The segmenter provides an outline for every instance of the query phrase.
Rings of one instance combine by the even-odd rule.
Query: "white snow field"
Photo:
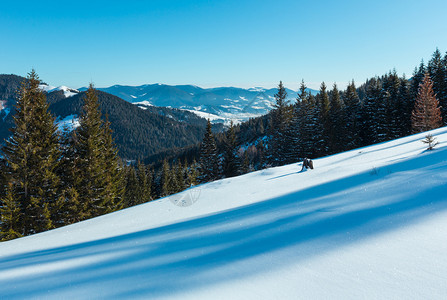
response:
[[[300,164],[268,169],[195,187],[176,196],[162,199],[76,224],[21,239],[0,243],[0,299],[42,298],[47,299],[125,298],[132,299],[277,299],[447,299],[447,127],[432,131],[440,143],[434,151],[426,151],[422,141],[424,133],[315,160],[315,170],[300,172]],[[176,206],[180,196],[197,201],[188,206]]]

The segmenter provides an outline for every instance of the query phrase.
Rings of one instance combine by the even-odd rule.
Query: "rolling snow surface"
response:
[[[251,173],[198,186],[176,195],[47,232],[7,242],[0,243],[0,299],[44,298],[48,299],[83,298],[178,299],[446,299],[447,289],[447,127],[432,131],[440,143],[434,151],[425,151],[424,133],[315,160],[315,169],[302,172],[298,163]]]

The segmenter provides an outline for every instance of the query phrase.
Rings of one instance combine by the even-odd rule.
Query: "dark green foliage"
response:
[[[320,108],[320,112],[319,121],[321,124],[322,130],[321,135],[322,139],[321,144],[320,155],[324,155],[329,152],[330,138],[331,125],[330,112],[331,105],[327,91],[325,83],[323,82],[320,87],[320,91],[317,97],[317,104]]]
[[[135,205],[142,204],[148,202],[152,200],[152,193],[151,189],[152,181],[152,177],[150,171],[148,171],[145,165],[139,162],[136,167],[136,168],[132,165],[127,166],[124,168],[125,172],[125,191],[123,197],[123,207],[130,207]]]
[[[61,182],[62,189],[63,207],[61,210],[62,216],[61,220],[62,224],[71,224],[82,220],[79,214],[81,207],[79,200],[79,195],[75,185],[79,180],[75,162],[76,157],[75,153],[74,141],[77,139],[76,132],[70,132],[67,128],[63,128],[61,135],[61,160],[57,172],[59,175]]]
[[[284,164],[286,161],[286,155],[288,147],[287,142],[287,132],[288,128],[292,115],[291,116],[292,110],[288,104],[286,99],[287,95],[286,89],[283,85],[282,81],[279,82],[277,93],[274,95],[275,99],[275,103],[271,112],[270,130],[270,140],[268,146],[268,158],[271,165],[275,166]]]
[[[365,85],[366,89],[365,99],[363,100],[362,115],[362,135],[363,145],[367,145],[378,142],[380,141],[383,134],[382,124],[385,122],[385,116],[381,99],[381,83],[379,78],[375,77],[367,81]]]
[[[124,197],[124,207],[130,207],[139,204],[140,196],[141,196],[138,190],[139,185],[137,177],[135,168],[132,165],[125,167],[125,181],[126,181]]]
[[[397,124],[399,125],[399,137],[403,137],[411,134],[411,116],[412,110],[414,106],[414,100],[411,96],[410,85],[407,79],[403,76],[400,80],[400,84],[398,97],[399,97],[397,110],[398,112],[398,120]]]
[[[138,204],[148,202],[152,200],[152,192],[151,188],[152,184],[152,175],[151,171],[142,163],[140,161],[137,165],[137,177],[139,185],[140,200],[139,200]]]
[[[231,121],[230,128],[227,130],[225,139],[224,160],[224,164],[223,171],[225,177],[232,177],[238,175],[240,170],[240,165],[239,158],[237,155],[238,144],[234,126]]]
[[[7,141],[3,151],[7,166],[7,176],[16,199],[20,206],[21,222],[21,235],[26,235],[51,229],[60,221],[58,212],[61,206],[61,199],[59,198],[60,180],[56,172],[60,159],[59,138],[53,118],[48,110],[45,95],[39,88],[40,81],[34,70],[28,76],[27,80],[23,82],[18,96],[14,121],[15,125],[12,130],[12,137]]]
[[[345,139],[346,145],[345,149],[352,149],[361,145],[361,141],[359,132],[361,127],[361,107],[360,100],[357,94],[354,82],[353,80],[348,86],[343,98],[344,103],[346,112],[346,126]]]
[[[167,160],[164,160],[160,178],[161,180],[160,185],[161,189],[160,193],[160,197],[163,197],[168,196],[177,192],[178,191],[177,180],[175,172],[175,169],[172,169]]]
[[[115,96],[100,91],[96,91],[101,115],[107,115],[109,119],[113,138],[118,148],[120,157],[124,159],[141,160],[150,155],[170,149],[191,145],[199,143],[204,133],[206,124],[200,122],[194,121],[192,125],[186,122],[180,122],[168,116],[173,115],[180,117],[180,110],[175,114],[168,108],[150,109],[144,110]],[[54,103],[50,107],[51,111],[62,118],[74,114],[79,116],[82,112],[83,100],[85,96],[85,92],[81,93]],[[197,117],[188,117],[188,119],[196,120]]]
[[[340,95],[339,91],[335,83],[330,95],[329,125],[328,132],[328,147],[330,153],[338,153],[344,148],[344,144],[343,137],[345,130],[345,125],[344,121],[346,117],[345,116],[345,111]]]
[[[201,146],[200,150],[199,173],[200,171],[199,180],[201,182],[208,182],[214,180],[218,178],[219,162],[218,157],[217,146],[215,141],[214,136],[211,130],[211,123],[209,119],[207,127]]]
[[[4,196],[0,200],[0,241],[4,241],[14,239],[22,236],[23,235],[19,232],[23,232],[23,223],[20,221],[23,216],[21,210],[21,206],[17,199],[15,192],[14,186],[11,181],[6,187]]]
[[[306,99],[301,103],[299,117],[300,115],[300,134],[299,132],[301,148],[301,153],[300,157],[302,158],[306,157],[313,158],[320,156],[324,150],[323,128],[323,124],[321,122],[321,108],[318,102],[314,96],[308,95],[307,99]]]
[[[101,118],[98,99],[95,90],[91,84],[85,95],[83,113],[80,118],[80,126],[76,131],[74,146],[76,155],[75,159],[76,179],[74,185],[78,194],[80,206],[79,213],[80,219],[85,219],[101,215],[121,208],[123,187],[121,173],[121,169],[111,135],[108,122],[104,123]]]
[[[173,175],[175,178],[175,193],[176,193],[183,191],[186,187],[184,167],[180,161],[178,161],[173,170]]]

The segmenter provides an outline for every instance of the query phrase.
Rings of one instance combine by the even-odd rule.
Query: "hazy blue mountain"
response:
[[[140,107],[151,106],[169,107],[182,109],[192,111],[205,118],[210,118],[215,122],[225,122],[230,120],[237,121],[243,121],[250,118],[266,114],[272,107],[277,89],[252,88],[248,89],[232,87],[202,88],[192,85],[178,85],[174,86],[161,84],[150,84],[148,85],[134,86],[116,85],[105,88],[98,88],[101,90],[119,97],[129,102],[136,104]],[[297,92],[287,88],[288,98],[289,101],[294,102],[297,96]],[[318,92],[314,90],[309,90],[313,95]]]

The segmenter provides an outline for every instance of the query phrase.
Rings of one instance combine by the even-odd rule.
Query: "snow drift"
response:
[[[441,299],[447,295],[447,150],[447,127],[431,131],[440,143],[434,151],[426,151],[422,141],[424,133],[315,160],[315,170],[300,172],[300,164],[268,169],[195,187],[180,194],[58,229],[0,244],[0,298],[99,298],[192,299],[291,299],[339,298],[346,299],[371,298],[414,298]],[[185,207],[177,200],[194,197]]]

